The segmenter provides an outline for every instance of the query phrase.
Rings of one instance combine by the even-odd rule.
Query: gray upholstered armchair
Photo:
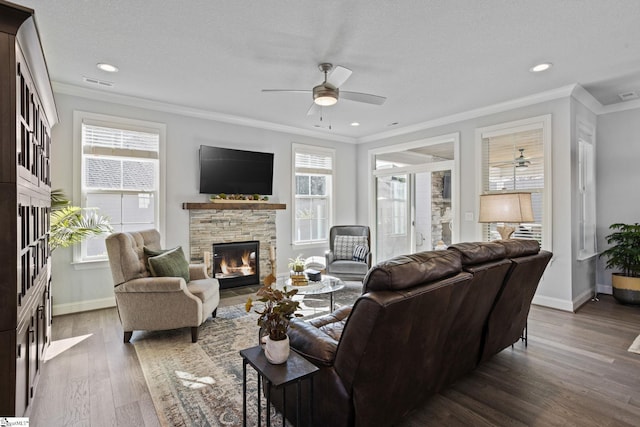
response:
[[[189,264],[188,268],[190,281],[186,282],[184,277],[153,277],[149,271],[144,248],[155,251],[160,251],[160,234],[156,229],[137,232],[115,233],[107,237],[106,244],[110,266],[115,286],[115,293],[117,308],[124,332],[124,343],[129,342],[134,330],[165,330],[186,327],[191,327],[192,343],[198,340],[198,327],[211,315],[215,317],[219,299],[219,284],[217,279],[208,278],[204,265]]]
[[[370,237],[370,231],[369,226],[351,225],[334,226],[330,229],[329,240],[329,250],[325,253],[327,274],[336,276],[345,280],[362,280],[365,276],[371,266]],[[366,247],[366,252],[362,247]],[[357,251],[355,247],[360,247]]]

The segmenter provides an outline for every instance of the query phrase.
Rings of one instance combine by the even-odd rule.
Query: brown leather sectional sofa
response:
[[[541,251],[537,242],[530,240],[508,240],[488,243],[464,243],[452,245],[448,250],[425,252],[398,257],[379,263],[369,271],[363,283],[363,293],[352,307],[344,307],[329,315],[307,321],[292,319],[289,334],[292,348],[321,368],[314,378],[314,426],[390,426],[432,395],[475,368],[481,362],[514,343],[521,337],[534,293],[551,256],[549,252]],[[295,423],[294,399],[287,399],[287,417]],[[272,399],[278,410],[283,409],[280,393],[274,392]],[[303,384],[303,400],[309,396],[308,385]],[[296,396],[292,389],[287,395]]]

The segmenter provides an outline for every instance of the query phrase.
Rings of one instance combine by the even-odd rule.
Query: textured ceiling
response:
[[[469,1],[275,0],[192,0],[188,1],[160,0],[137,1],[125,0],[25,0],[16,2],[34,8],[52,81],[96,89],[83,81],[83,76],[111,81],[115,86],[99,90],[267,122],[355,138],[364,137],[394,129],[576,83],[583,85],[604,104],[620,101],[616,93],[640,90],[640,0],[548,0],[526,1],[497,0]],[[341,99],[334,107],[324,108],[323,117],[305,115],[311,103],[311,95],[261,93],[262,88],[310,89],[323,80],[316,64],[323,62],[337,63],[354,71],[341,89],[387,96],[386,103],[380,107]],[[547,73],[532,74],[527,69],[544,60],[555,64]],[[121,69],[116,75],[97,70],[97,62],[111,62]],[[358,128],[348,125],[355,121],[362,123]]]

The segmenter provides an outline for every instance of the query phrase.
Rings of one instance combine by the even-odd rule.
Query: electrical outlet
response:
[[[465,212],[465,221],[470,221],[468,222],[474,221],[474,216],[473,212]]]

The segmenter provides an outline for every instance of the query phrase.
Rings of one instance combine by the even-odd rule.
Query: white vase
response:
[[[288,336],[283,340],[279,340],[277,341],[271,340],[269,336],[264,337],[265,342],[264,349],[265,355],[268,361],[273,364],[281,364],[286,362],[289,356],[290,351],[289,340]]]

